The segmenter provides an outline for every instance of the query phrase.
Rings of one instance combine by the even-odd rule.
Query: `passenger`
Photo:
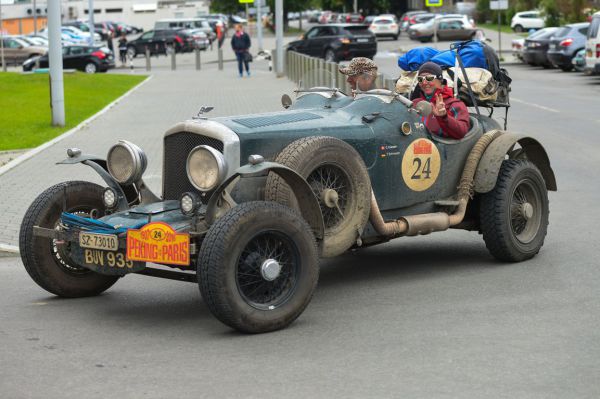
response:
[[[340,73],[347,75],[347,81],[354,93],[355,90],[366,91],[376,89],[375,83],[377,76],[377,65],[370,59],[363,57],[356,57],[351,60],[348,66],[339,68]]]
[[[460,139],[464,137],[469,129],[469,114],[466,106],[461,100],[454,97],[452,89],[446,86],[442,74],[442,70],[440,66],[432,62],[426,62],[419,68],[418,75],[418,86],[421,92],[420,96],[413,101],[413,105],[421,101],[429,101],[432,105],[432,112],[424,121],[426,127],[430,133],[442,137],[447,137],[455,139]]]

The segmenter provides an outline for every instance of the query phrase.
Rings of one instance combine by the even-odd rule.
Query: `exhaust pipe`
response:
[[[458,199],[459,203],[457,208],[453,214],[449,214],[442,212],[407,216],[387,222],[383,219],[374,194],[372,190],[371,197],[371,202],[370,221],[376,231],[379,235],[389,237],[425,235],[434,232],[447,230],[450,227],[459,224],[464,218],[468,202],[473,197],[473,181],[477,166],[485,150],[491,142],[505,132],[499,130],[493,130],[484,134],[476,143],[468,157],[462,174],[458,188]]]

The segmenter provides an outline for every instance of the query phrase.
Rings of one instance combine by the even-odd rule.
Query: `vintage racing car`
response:
[[[207,118],[202,115],[175,125],[164,134],[162,194],[153,193],[142,180],[147,161],[141,147],[123,140],[110,147],[106,159],[71,148],[62,164],[84,164],[96,169],[107,187],[83,181],[69,181],[48,188],[31,204],[20,229],[20,251],[26,269],[35,282],[53,294],[65,297],[82,297],[100,294],[126,274],[141,274],[198,283],[202,297],[213,314],[225,324],[243,332],[266,332],[286,327],[300,315],[309,303],[317,284],[320,257],[333,257],[349,250],[389,241],[393,238],[440,232],[451,228],[479,231],[492,255],[503,261],[522,261],[535,256],[542,247],[548,224],[548,190],[556,190],[556,181],[544,148],[534,138],[508,133],[491,117],[472,113],[470,132],[459,141],[428,134],[422,119],[430,110],[425,104],[413,109],[411,102],[393,92],[380,89],[348,96],[336,89],[316,88],[298,91],[294,104],[288,96],[283,97],[284,111],[242,116]]]

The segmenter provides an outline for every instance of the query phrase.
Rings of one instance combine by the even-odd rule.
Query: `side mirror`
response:
[[[285,94],[283,96],[282,94],[281,101],[282,105],[285,109],[289,108],[292,104],[293,103],[291,98],[289,95]]]

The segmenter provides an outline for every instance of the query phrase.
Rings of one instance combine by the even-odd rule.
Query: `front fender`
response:
[[[67,164],[71,165],[79,163],[89,166],[97,172],[107,185],[117,193],[118,200],[116,209],[119,211],[125,210],[129,208],[129,204],[138,202],[144,204],[161,201],[145,184],[142,179],[135,183],[136,188],[132,185],[128,186],[122,186],[112,177],[108,171],[106,159],[90,154],[83,154],[77,149],[70,149],[67,151],[68,157],[56,164]]]
[[[479,162],[475,175],[474,182],[474,191],[478,193],[485,193],[491,191],[495,186],[501,165],[506,156],[517,143],[521,146],[526,158],[535,164],[540,171],[545,181],[547,189],[551,191],[557,191],[557,186],[555,176],[550,164],[548,156],[542,145],[536,139],[527,136],[507,133],[497,138],[488,146]]]
[[[308,183],[297,173],[293,170],[281,164],[273,162],[262,162],[256,165],[248,164],[239,168],[215,190],[208,203],[205,217],[205,221],[210,225],[216,220],[219,215],[219,203],[226,193],[226,188],[237,178],[241,176],[251,177],[252,176],[265,176],[270,172],[276,173],[288,184],[293,191],[297,199],[300,209],[301,214],[308,223],[317,239],[322,240],[324,236],[324,223],[319,203]]]

